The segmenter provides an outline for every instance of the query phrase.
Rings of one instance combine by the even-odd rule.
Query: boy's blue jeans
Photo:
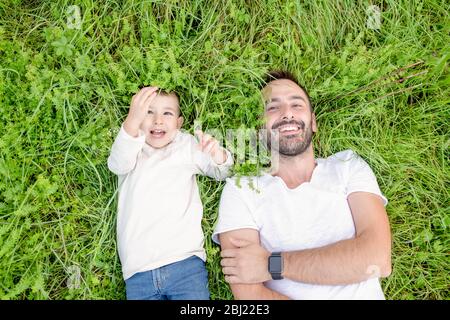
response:
[[[203,260],[196,256],[192,256],[188,258],[153,270],[137,273],[125,281],[126,285],[126,294],[128,300],[209,300],[208,279],[207,271]]]

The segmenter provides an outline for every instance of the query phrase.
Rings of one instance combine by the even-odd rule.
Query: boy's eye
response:
[[[170,112],[165,112],[164,115],[174,115]]]
[[[276,109],[278,107],[274,106],[271,106],[266,109],[269,111],[271,111]]]
[[[153,114],[153,111],[152,110],[148,110],[148,114]]]

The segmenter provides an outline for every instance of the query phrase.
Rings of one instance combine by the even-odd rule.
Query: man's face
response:
[[[265,103],[265,112],[264,112],[266,123],[268,149],[272,148],[280,154],[286,156],[294,156],[302,153],[310,146],[312,139],[312,133],[317,131],[315,117],[311,110],[308,99],[304,91],[296,84],[290,80],[284,79],[271,81],[262,91],[263,96]],[[272,139],[278,139],[278,146],[272,143]]]
[[[147,116],[141,125],[141,128],[144,132],[146,136],[146,143],[155,148],[161,148],[169,144],[174,138],[177,132],[181,127],[183,122],[183,117],[180,116],[179,104],[178,99],[174,94],[166,95],[158,94],[151,103],[149,107]]]

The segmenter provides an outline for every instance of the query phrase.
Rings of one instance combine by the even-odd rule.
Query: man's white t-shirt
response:
[[[303,250],[320,247],[355,237],[355,227],[347,198],[352,192],[361,191],[378,194],[387,205],[387,200],[381,193],[375,176],[366,162],[350,149],[324,159],[318,158],[310,182],[306,182],[293,189],[289,189],[281,178],[268,174],[258,177],[243,177],[238,182],[236,178],[227,180],[221,197],[218,220],[213,235],[213,240],[219,244],[218,234],[238,229],[249,228],[259,231],[262,246],[271,252]],[[385,299],[378,278],[373,278],[357,284],[335,286],[310,284],[292,281],[288,279],[267,281],[266,286],[293,299]]]
[[[121,261],[123,276],[125,280],[136,273],[151,270],[195,255],[206,261],[206,255],[203,247],[204,237],[201,226],[203,210],[195,175],[202,174],[221,180],[225,179],[233,162],[231,154],[227,151],[227,161],[218,166],[210,156],[200,151],[194,137],[190,134],[178,131],[173,141],[162,149],[153,148],[145,142],[145,136],[141,130],[138,137],[129,136],[122,126],[112,147],[108,162],[108,168],[118,176],[119,189],[117,223],[117,235],[119,256]]]

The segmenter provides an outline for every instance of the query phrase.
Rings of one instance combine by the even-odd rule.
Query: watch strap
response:
[[[281,252],[274,252],[270,255],[269,260],[269,271],[273,280],[279,280],[283,279],[282,273],[283,269],[283,263],[281,255]],[[277,271],[271,271],[270,264],[271,258],[275,258],[280,258],[281,263],[279,272]]]

